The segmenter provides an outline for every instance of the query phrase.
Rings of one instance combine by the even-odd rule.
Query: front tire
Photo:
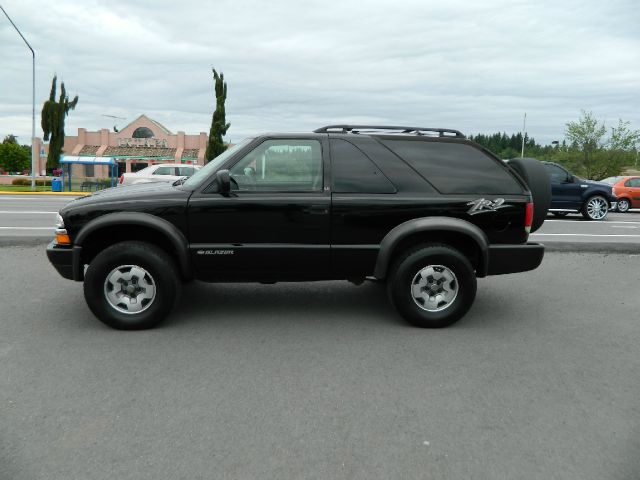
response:
[[[174,263],[165,251],[152,244],[135,241],[119,242],[106,248],[93,259],[86,272],[84,283],[84,293],[88,306],[98,319],[112,328],[123,330],[147,329],[157,326],[170,312],[178,300],[181,287],[180,275]]]
[[[620,199],[617,204],[617,208],[618,212],[623,213],[627,213],[630,208],[630,204],[629,200],[625,199]]]
[[[408,252],[397,260],[391,271],[387,282],[390,299],[400,315],[413,325],[422,328],[441,328],[453,324],[465,315],[473,303],[476,294],[477,284],[474,270],[468,259],[456,249],[443,245],[428,245],[419,247]]]
[[[607,199],[601,196],[597,195],[590,198],[584,203],[581,214],[588,220],[603,220],[607,216],[608,212],[608,203]]]

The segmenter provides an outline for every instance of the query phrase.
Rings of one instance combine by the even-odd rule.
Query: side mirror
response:
[[[226,197],[230,196],[231,183],[229,170],[220,170],[216,172],[216,182],[218,186],[218,193]]]

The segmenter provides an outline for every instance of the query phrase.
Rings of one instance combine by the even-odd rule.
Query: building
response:
[[[151,164],[160,163],[182,163],[203,165],[208,139],[207,133],[202,132],[197,135],[187,135],[183,132],[172,133],[166,127],[144,115],[140,116],[119,131],[112,131],[105,129],[94,132],[90,132],[83,128],[79,128],[77,136],[65,136],[63,151],[66,155],[112,157],[118,162],[118,175],[127,172],[134,172]],[[73,175],[88,178],[105,178],[109,176],[108,166],[95,165],[74,165]]]

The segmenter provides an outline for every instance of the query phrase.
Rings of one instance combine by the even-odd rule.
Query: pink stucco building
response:
[[[117,132],[104,129],[94,132],[90,132],[83,128],[79,128],[77,136],[66,136],[63,149],[65,155],[113,157],[118,163],[120,173],[136,171],[154,163],[190,163],[203,165],[208,139],[207,133],[201,132],[197,135],[188,135],[180,131],[174,134],[161,124],[143,114]],[[74,175],[90,178],[109,177],[108,167],[97,165],[74,165]]]

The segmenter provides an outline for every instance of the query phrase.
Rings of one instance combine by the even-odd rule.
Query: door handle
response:
[[[323,205],[313,205],[308,207],[303,210],[306,213],[318,215],[328,214],[329,208]]]

